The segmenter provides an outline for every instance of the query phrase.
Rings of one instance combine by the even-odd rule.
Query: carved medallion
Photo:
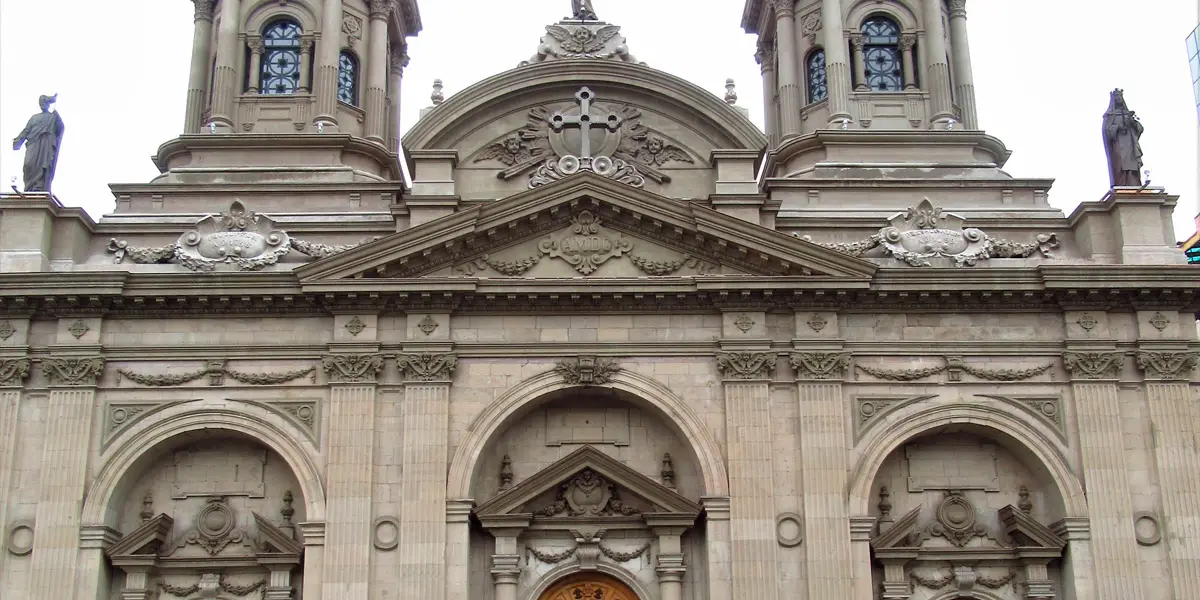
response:
[[[68,328],[68,332],[77,339],[79,339],[89,331],[89,327],[81,320],[76,319]]]
[[[356,336],[364,330],[365,330],[366,326],[362,320],[357,316],[355,316],[344,325],[345,329],[353,336]]]
[[[5,321],[0,324],[0,340],[7,340],[17,331],[10,321]]]
[[[975,507],[965,496],[961,490],[950,490],[936,510],[936,520],[928,526],[930,535],[943,537],[957,547],[964,547],[972,538],[986,535],[986,530],[982,523],[977,522]]]
[[[551,239],[543,240],[539,245],[539,250],[546,255],[564,260],[580,273],[586,275],[590,274],[610,258],[619,257],[633,248],[633,243],[617,234],[612,238],[601,232],[600,218],[585,209],[571,219],[571,232],[557,240]]]
[[[626,516],[638,514],[638,510],[621,502],[614,484],[588,467],[560,486],[556,494],[555,501],[544,507],[534,511],[534,515],[545,517],[561,516],[580,517],[615,516]]]
[[[735,326],[744,333],[746,333],[755,325],[755,321],[747,314],[741,313],[734,322]]]
[[[430,315],[426,315],[418,324],[418,328],[427,336],[431,335],[439,326],[436,320]]]

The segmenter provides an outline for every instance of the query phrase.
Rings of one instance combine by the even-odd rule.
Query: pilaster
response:
[[[9,491],[12,485],[14,460],[18,438],[17,433],[21,405],[22,387],[30,372],[30,362],[27,357],[14,357],[0,358],[0,526],[6,534],[9,529]],[[0,573],[4,573],[3,566],[10,553],[4,551],[0,556]]]
[[[1196,511],[1200,505],[1200,456],[1197,452],[1197,436],[1200,432],[1193,417],[1190,383],[1200,358],[1200,352],[1139,350],[1136,355],[1137,366],[1144,372],[1147,400],[1154,433],[1153,441],[1163,512],[1163,518],[1172,586],[1176,599],[1196,595],[1200,587],[1200,518]]]
[[[1127,463],[1121,424],[1121,414],[1117,384],[1125,357],[1123,353],[1109,350],[1089,349],[1085,351],[1068,351],[1063,354],[1064,366],[1070,375],[1079,429],[1080,451],[1083,467],[1090,521],[1097,598],[1101,600],[1140,600],[1143,595],[1139,573],[1133,522],[1132,498],[1128,485]]]
[[[1070,586],[1076,599],[1096,598],[1096,583],[1094,578],[1093,561],[1091,547],[1091,534],[1089,518],[1084,517],[1068,517],[1052,523],[1049,527],[1057,535],[1068,542],[1067,553],[1069,559],[1062,563],[1062,582]]]
[[[401,495],[399,560],[403,581],[400,598],[416,600],[441,600],[447,592],[446,567],[447,536],[446,503],[450,385],[457,365],[456,355],[448,352],[401,353],[397,358],[397,367],[405,381],[401,460],[404,479]]]
[[[446,501],[446,598],[469,598],[469,587],[470,516],[474,506],[474,501],[462,499],[451,499]]]
[[[41,369],[50,389],[46,419],[47,427],[42,455],[40,491],[35,520],[34,545],[28,591],[30,600],[55,600],[74,597],[79,556],[79,517],[84,494],[90,444],[91,419],[96,386],[104,371],[104,358],[93,355],[53,355],[42,360]]]
[[[326,490],[327,518],[324,535],[329,554],[325,557],[321,597],[354,600],[367,600],[370,580],[370,556],[372,544],[372,516],[371,503],[376,383],[383,366],[384,356],[376,352],[350,352],[334,347],[335,352],[322,358],[322,367],[330,380],[326,470]]]
[[[725,402],[730,499],[730,536],[732,571],[732,588],[738,597],[772,600],[777,599],[779,572],[775,551],[776,545],[769,386],[776,365],[776,354],[769,351],[742,350],[730,352],[720,352],[717,356],[717,366],[722,376]]]
[[[324,554],[326,524],[322,522],[302,522],[298,524],[301,534],[301,540],[304,546],[304,578],[301,598],[321,600],[322,599]]]
[[[727,497],[710,496],[701,498],[701,503],[704,508],[706,520],[705,538],[707,563],[706,568],[708,594],[709,600],[733,600],[732,582],[731,515],[730,511],[731,499]]]
[[[852,558],[852,568],[853,578],[851,586],[851,597],[855,600],[874,600],[874,588],[872,576],[871,550],[870,541],[875,529],[877,519],[873,517],[850,517],[850,539]]]
[[[847,437],[842,382],[850,368],[851,354],[837,350],[822,349],[818,351],[792,353],[790,361],[795,373],[798,396],[798,416],[801,453],[800,457],[804,514],[808,598],[817,599],[850,598],[852,589],[846,584],[854,576],[849,537],[850,524],[845,491],[847,487]]]

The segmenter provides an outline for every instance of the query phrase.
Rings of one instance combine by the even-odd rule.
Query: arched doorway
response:
[[[638,596],[626,585],[613,577],[597,572],[589,572],[568,576],[555,583],[540,596],[538,600],[639,600]]]

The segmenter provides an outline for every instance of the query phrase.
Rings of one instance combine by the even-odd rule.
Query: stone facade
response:
[[[0,597],[37,599],[387,599],[896,600],[1186,600],[1200,589],[1196,284],[1168,232],[1175,197],[1158,188],[1118,188],[1064,216],[1045,201],[1051,181],[1013,178],[1001,170],[1009,150],[980,129],[974,107],[963,1],[746,3],[744,28],[759,35],[768,113],[765,136],[734,103],[635,60],[617,24],[567,20],[550,25],[533,58],[431,106],[401,141],[394,136],[407,38],[421,29],[415,1],[196,2],[196,42],[184,132],[155,155],[163,175],[149,184],[115,184],[116,210],[99,222],[45,194],[3,194],[0,206]],[[876,90],[862,61],[872,51],[896,52],[899,91]],[[862,36],[861,23],[886,16],[898,29],[890,50]],[[298,68],[282,83],[261,66],[282,46]],[[824,50],[819,77],[809,69],[814,50]],[[401,180],[401,146],[413,181]]]

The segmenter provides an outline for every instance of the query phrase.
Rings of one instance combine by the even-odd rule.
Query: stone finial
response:
[[[142,509],[139,514],[141,518],[142,522],[148,522],[154,517],[153,506],[153,496],[151,491],[147,490],[142,501]]]
[[[891,529],[894,521],[890,514],[892,509],[892,505],[890,501],[890,492],[887,486],[881,486],[879,493],[880,500],[877,506],[880,512],[878,521],[879,525],[879,532],[881,535]]]
[[[292,505],[294,500],[293,494],[290,490],[286,490],[282,498],[282,505],[281,512],[282,522],[284,526],[291,525],[295,510]]]
[[[672,460],[669,453],[665,453],[662,460],[661,473],[662,481],[663,485],[671,489],[675,489],[675,473]]]
[[[1017,508],[1026,514],[1030,514],[1033,508],[1033,505],[1030,499],[1030,492],[1026,486],[1022,485],[1019,490],[1019,498]]]
[[[738,96],[735,89],[735,81],[731,78],[727,78],[725,84],[726,92],[723,100],[728,104],[731,105],[737,104]]]
[[[512,468],[512,464],[509,455],[505,454],[503,457],[500,470],[500,490],[508,490],[512,485],[514,474]]]
[[[431,96],[431,101],[434,106],[437,106],[444,102],[445,98],[443,91],[443,83],[441,79],[434,79]]]

